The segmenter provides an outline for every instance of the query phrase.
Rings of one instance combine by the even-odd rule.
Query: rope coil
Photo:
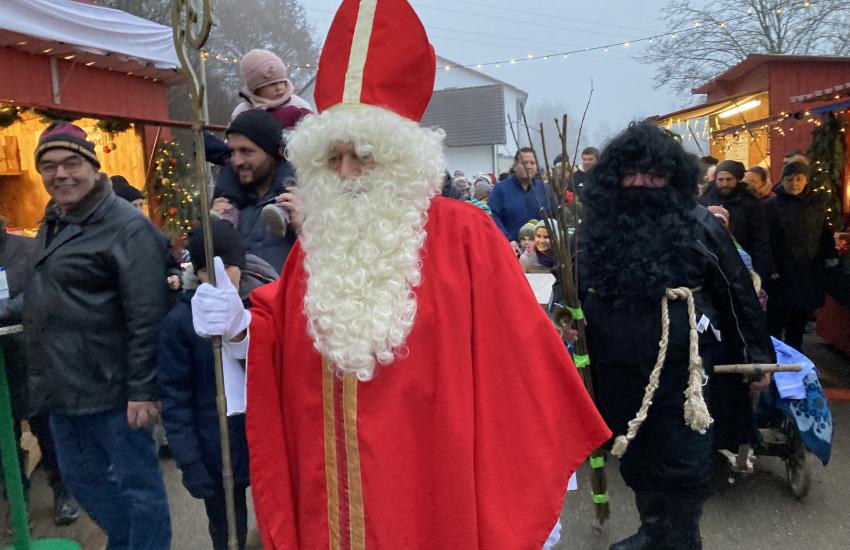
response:
[[[650,375],[641,406],[633,420],[629,421],[627,433],[616,437],[612,450],[613,456],[622,457],[625,453],[629,444],[636,436],[641,426],[646,419],[654,395],[660,384],[660,374],[666,359],[669,342],[669,300],[686,300],[689,319],[689,347],[688,384],[685,390],[684,417],[685,423],[694,431],[704,434],[713,422],[705,401],[702,388],[707,382],[707,377],[704,372],[699,351],[696,313],[692,290],[684,286],[673,289],[667,289],[661,300],[661,336],[657,361]]]

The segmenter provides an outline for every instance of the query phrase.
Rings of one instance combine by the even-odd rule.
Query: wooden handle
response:
[[[727,365],[714,365],[714,372],[724,374],[734,374],[751,375],[758,371],[762,373],[785,372],[798,372],[803,369],[803,365],[797,364],[729,364]]]

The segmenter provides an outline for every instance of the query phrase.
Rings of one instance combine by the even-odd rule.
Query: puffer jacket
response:
[[[289,252],[296,240],[295,231],[290,227],[286,234],[281,238],[270,235],[266,226],[261,219],[261,212],[264,206],[274,203],[274,198],[285,191],[287,187],[295,185],[293,168],[287,161],[283,160],[278,163],[275,178],[270,191],[263,197],[258,197],[252,187],[244,186],[240,183],[238,176],[230,166],[224,166],[217,180],[214,191],[214,198],[226,197],[239,210],[239,221],[237,229],[245,252],[258,256],[267,262],[277,271],[281,271]]]
[[[151,222],[128,203],[113,194],[108,180],[104,176],[74,210],[61,217],[50,201],[36,239],[36,256],[31,280],[24,294],[24,323],[31,378],[31,411],[75,416],[96,413],[126,406],[128,401],[149,401],[158,399],[155,371],[156,348],[160,322],[169,309],[169,295],[165,277],[165,262],[161,240]]]

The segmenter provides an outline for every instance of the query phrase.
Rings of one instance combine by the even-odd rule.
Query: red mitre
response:
[[[315,92],[316,103],[319,113],[337,104],[367,104],[385,108],[411,120],[420,121],[432,96],[436,70],[435,54],[421,22],[415,12],[406,0],[343,0],[332,23],[321,55]]]

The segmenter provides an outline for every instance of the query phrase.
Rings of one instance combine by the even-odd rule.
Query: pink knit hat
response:
[[[278,82],[286,82],[288,90],[285,95],[287,99],[293,94],[294,87],[288,76],[287,67],[277,55],[267,50],[253,49],[243,56],[239,64],[240,77],[247,91],[252,94],[261,87]]]

